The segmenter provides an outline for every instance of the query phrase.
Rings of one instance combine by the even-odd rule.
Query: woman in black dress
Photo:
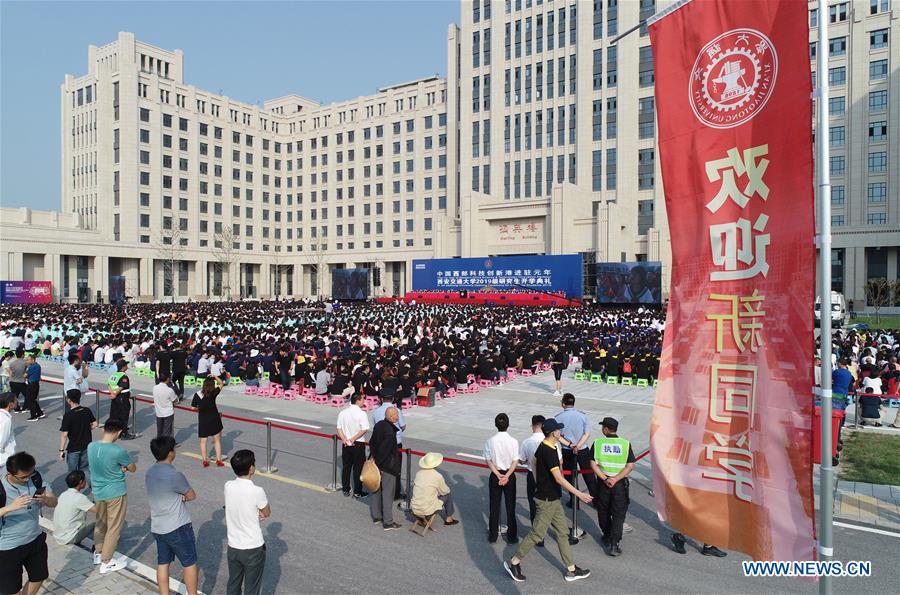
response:
[[[216,400],[223,385],[222,380],[210,376],[205,379],[201,389],[194,395],[191,405],[194,410],[198,412],[198,431],[200,442],[201,459],[203,467],[211,465],[207,459],[207,438],[212,437],[216,456],[215,464],[220,467],[224,466],[222,459],[221,434],[223,427],[220,414],[217,408]]]

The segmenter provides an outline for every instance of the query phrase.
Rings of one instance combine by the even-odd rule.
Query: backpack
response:
[[[37,491],[43,487],[43,480],[41,474],[37,471],[35,471],[34,475],[30,478]],[[0,507],[5,507],[7,503],[7,496],[5,487],[0,481]]]
[[[632,366],[630,361],[626,361],[623,366],[623,373],[627,374],[631,374],[632,372]]]

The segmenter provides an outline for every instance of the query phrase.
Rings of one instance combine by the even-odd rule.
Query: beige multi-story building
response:
[[[584,256],[586,293],[593,291],[593,262],[661,259],[666,287],[670,261],[663,188],[657,160],[653,60],[645,27],[623,34],[671,2],[647,0],[478,0],[461,2],[460,24],[448,27],[447,80],[432,77],[380,89],[373,95],[327,106],[293,95],[254,105],[202,91],[184,81],[184,54],[152,47],[123,32],[111,45],[89,48],[88,75],[66,78],[61,90],[62,213],[3,208],[0,279],[51,279],[60,300],[73,301],[107,295],[109,277],[125,276],[127,295],[149,299],[228,296],[303,296],[330,293],[330,271],[359,266],[379,271],[370,277],[373,295],[398,294],[411,288],[411,259],[436,257],[579,253]],[[888,0],[857,0],[830,3],[831,130],[834,286],[862,309],[864,281],[871,277],[897,278],[900,258],[900,104],[896,83],[900,46],[900,15]],[[810,2],[811,55],[815,69],[816,2]]]

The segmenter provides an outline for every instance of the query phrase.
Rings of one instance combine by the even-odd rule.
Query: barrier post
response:
[[[266,425],[267,429],[266,452],[266,466],[265,473],[277,473],[277,468],[273,466],[272,455],[272,422],[267,420]]]
[[[407,448],[405,449],[406,455],[406,467],[405,490],[405,500],[398,505],[400,509],[406,511],[410,510],[411,500],[411,449]]]
[[[130,396],[131,400],[131,414],[132,418],[131,423],[131,435],[137,438],[141,437],[142,433],[137,433],[136,422],[136,408],[137,402],[136,398],[132,392]]]
[[[101,419],[101,401],[100,390],[96,388],[95,392],[96,400],[96,407],[95,418],[98,424],[102,426]]]
[[[572,545],[579,543],[579,532],[577,524],[577,513],[579,508],[580,500],[573,495],[570,495],[572,499],[572,526],[569,538],[569,544]],[[571,470],[572,478],[571,482],[574,488],[578,489],[578,472],[577,467]]]
[[[332,477],[332,482],[328,485],[326,489],[331,492],[339,491],[340,488],[338,484],[337,468],[338,446],[338,436],[334,434],[332,435],[333,445]]]

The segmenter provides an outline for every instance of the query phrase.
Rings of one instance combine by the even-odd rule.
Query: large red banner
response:
[[[813,314],[815,269],[811,91],[806,2],[791,0],[695,0],[674,6],[649,25],[655,64],[660,156],[672,246],[671,288],[659,384],[651,429],[655,497],[660,518],[696,540],[744,552],[759,560],[814,560],[814,510],[810,454],[812,411]]]

